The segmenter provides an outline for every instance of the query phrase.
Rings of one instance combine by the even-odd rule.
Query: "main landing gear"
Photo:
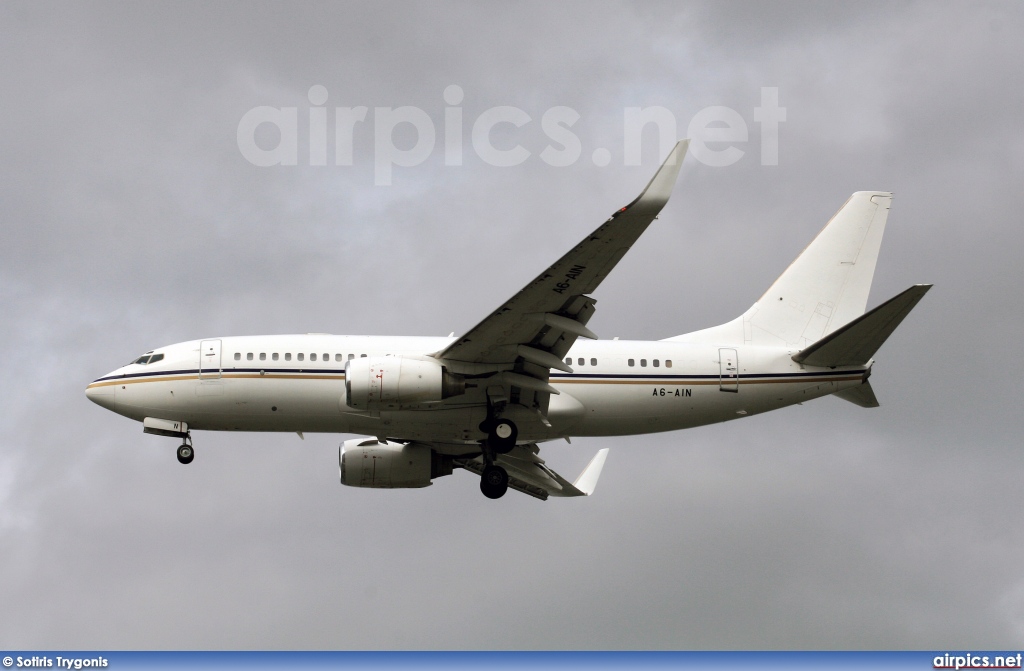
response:
[[[182,464],[188,464],[192,462],[194,458],[194,450],[191,441],[191,437],[187,434],[184,439],[182,444],[177,449],[177,459]]]
[[[518,431],[515,423],[507,419],[494,418],[483,421],[479,428],[487,434],[486,443],[496,454],[505,454],[512,450],[515,446],[518,434]]]
[[[516,425],[511,420],[494,418],[486,421],[481,425],[481,429],[487,432],[487,437],[482,446],[483,459],[485,464],[481,477],[480,487],[481,491],[487,498],[494,499],[501,498],[507,491],[509,477],[507,471],[502,467],[494,463],[497,454],[505,454],[512,450],[515,446],[518,433]]]
[[[492,464],[485,467],[481,477],[480,488],[482,493],[489,499],[497,499],[502,497],[506,492],[508,488],[508,473],[503,467]]]

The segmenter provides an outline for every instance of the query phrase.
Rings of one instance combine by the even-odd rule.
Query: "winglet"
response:
[[[667,157],[662,165],[642,192],[633,202],[626,206],[623,210],[639,205],[654,205],[659,210],[666,204],[670,197],[678,177],[679,172],[687,151],[689,143],[689,138],[678,141]]]
[[[574,487],[582,492],[587,496],[591,495],[594,491],[609,452],[609,448],[603,448],[594,456],[588,465],[573,484]]]

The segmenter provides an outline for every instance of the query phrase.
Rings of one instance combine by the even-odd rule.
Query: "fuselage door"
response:
[[[200,352],[199,376],[201,380],[218,379],[221,377],[221,340],[205,340],[201,341]]]
[[[738,393],[738,361],[737,350],[729,348],[719,348],[720,358],[720,391]]]

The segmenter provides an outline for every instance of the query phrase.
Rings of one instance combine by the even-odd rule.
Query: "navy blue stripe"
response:
[[[578,373],[571,374],[563,373],[551,373],[550,379],[554,380],[585,379],[632,379],[655,380],[685,379],[689,380],[696,379],[704,379],[717,380],[723,377],[717,374],[703,375],[672,374],[668,375],[622,374]],[[865,369],[855,370],[785,373],[774,373],[744,374],[738,375],[739,379],[794,378],[863,374]]]
[[[138,373],[118,375],[102,377],[93,382],[98,382],[112,380],[128,379],[157,376],[168,375],[198,374],[198,369],[191,370],[158,371],[142,373]]]
[[[295,368],[248,368],[226,368],[221,370],[223,373],[242,372],[258,373],[262,371],[269,373],[325,373],[344,374],[346,369],[315,369],[305,368],[301,369]]]
[[[226,368],[220,370],[220,374],[238,372],[259,373],[263,371],[269,373],[292,373],[345,374],[345,369],[304,369],[254,368],[250,369],[236,368]],[[134,379],[151,377],[198,374],[200,373],[199,369],[190,369],[188,370],[156,371],[118,375],[99,378],[93,382],[127,379]],[[215,371],[208,370],[204,372],[212,376],[218,373]]]
[[[588,379],[640,380],[658,381],[715,380],[722,379],[720,375],[713,374],[707,375],[668,374],[664,375],[580,373],[571,374],[561,373],[551,373],[550,380],[556,382],[561,380]],[[814,372],[741,374],[737,377],[741,380],[781,378],[797,378],[863,374],[865,369],[838,371],[834,370]],[[230,368],[221,370],[222,373],[290,373],[327,374],[344,375],[345,369],[251,368]],[[152,378],[163,376],[188,375],[201,373],[197,368],[188,370],[158,371],[127,374],[99,378],[93,382],[127,379]]]

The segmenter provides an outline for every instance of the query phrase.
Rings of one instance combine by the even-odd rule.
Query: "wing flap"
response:
[[[543,501],[548,499],[548,493],[545,489],[515,477],[510,472],[509,483],[509,488],[528,495]],[[482,475],[484,466],[480,459],[474,459],[460,462],[461,467],[479,476]]]
[[[604,448],[598,452],[574,483],[568,481],[552,469],[548,468],[538,454],[539,448],[534,444],[516,446],[509,453],[496,456],[496,463],[506,469],[509,476],[509,487],[544,501],[550,496],[561,497],[589,496],[593,493],[607,457],[609,448]],[[484,467],[482,456],[471,459],[459,460],[457,465],[478,475],[482,475]]]

